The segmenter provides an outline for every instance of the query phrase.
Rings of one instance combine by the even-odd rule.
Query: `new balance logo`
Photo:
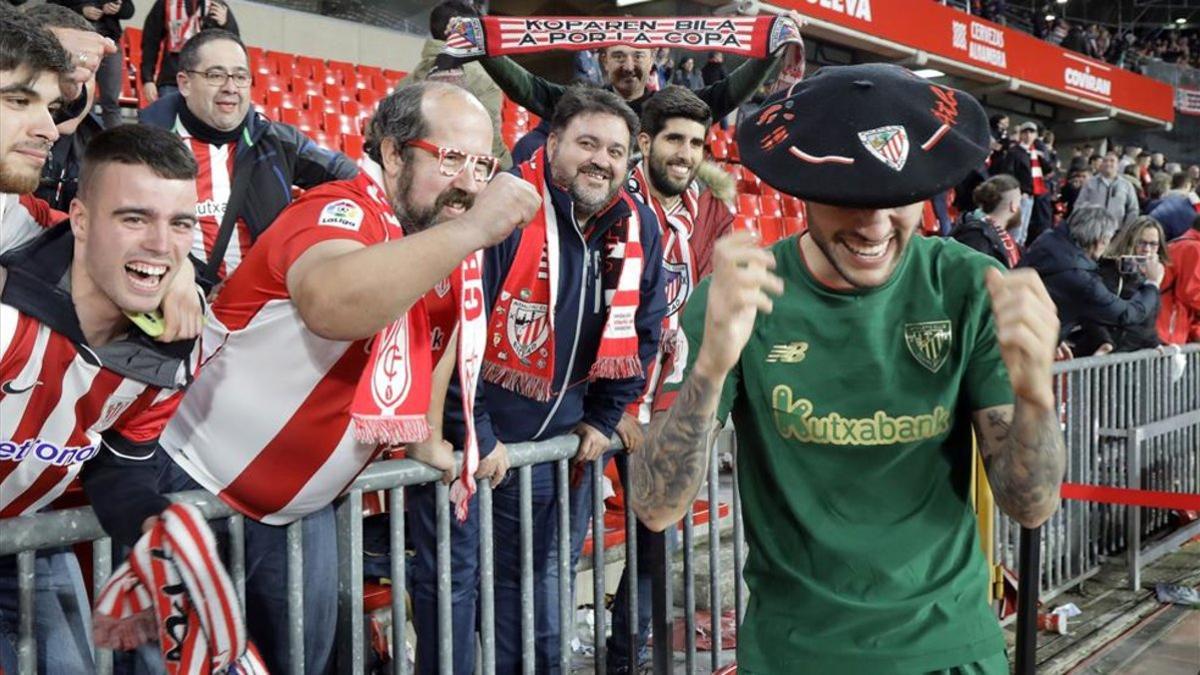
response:
[[[809,346],[807,342],[801,341],[783,343],[774,345],[766,358],[766,363],[798,363],[804,360]]]

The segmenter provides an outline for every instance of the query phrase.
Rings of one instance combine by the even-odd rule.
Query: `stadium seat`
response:
[[[791,236],[803,232],[806,228],[803,218],[785,216],[781,220],[782,237]]]
[[[263,86],[269,91],[274,91],[279,92],[289,90],[290,82],[281,76],[268,74],[264,78]]]
[[[408,73],[404,71],[393,70],[384,68],[380,74],[384,86],[393,86],[407,75]]]
[[[761,188],[760,193],[764,197],[768,197],[776,199],[782,199],[783,194],[768,184],[764,183]]]
[[[364,141],[363,136],[356,134],[344,134],[342,137],[342,149],[345,154],[352,159],[357,160],[363,156],[364,152],[363,145]]]
[[[340,111],[344,114],[355,116],[359,116],[362,111],[362,104],[356,100],[342,100],[340,103]]]
[[[781,201],[778,195],[769,195],[763,194],[759,199],[760,204],[759,213],[764,216],[776,217],[777,218],[783,216]]]
[[[757,196],[746,194],[738,194],[737,199],[737,214],[742,215],[756,217],[759,215],[760,204]]]
[[[277,119],[282,122],[294,126],[299,126],[299,110],[295,108],[278,108],[278,115]]]
[[[268,97],[268,102],[276,105],[282,109],[301,109],[303,106],[303,100],[298,96],[290,92],[285,91],[283,92],[278,92],[278,102],[276,103]]]
[[[728,147],[723,140],[714,138],[709,145],[710,154],[713,159],[719,161],[725,161],[729,160],[729,152]]]
[[[351,134],[359,131],[357,118],[348,115],[326,112],[323,117],[323,124],[322,128],[327,132],[335,132],[341,134]]]
[[[798,198],[787,195],[782,196],[783,216],[790,217],[803,218],[805,215],[803,202]]]
[[[736,141],[730,141],[728,144],[729,161],[740,164],[740,155]]]
[[[302,99],[307,96],[315,94],[319,95],[322,94],[322,83],[314,81],[309,78],[302,76],[293,76],[290,82],[290,90]]]
[[[758,224],[763,244],[771,244],[777,241],[783,237],[783,227],[781,218],[772,216],[763,216],[758,218]]]
[[[310,95],[306,98],[305,107],[310,110],[314,110],[323,114],[338,114],[340,111],[340,102],[335,100],[330,100],[324,96]]]
[[[744,231],[757,232],[758,228],[755,216],[745,215],[735,215],[731,229],[734,231]]]
[[[761,182],[757,175],[744,166],[739,166],[735,174],[738,186],[738,192],[750,194],[759,194],[760,190]]]

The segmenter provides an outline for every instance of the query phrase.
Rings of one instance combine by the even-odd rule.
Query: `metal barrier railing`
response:
[[[1055,380],[1068,448],[1068,482],[1200,492],[1200,345],[1191,345],[1178,357],[1150,351],[1076,360],[1055,365]],[[362,673],[365,667],[362,522],[364,493],[386,491],[389,501],[392,588],[405,590],[405,486],[436,483],[439,672],[452,673],[450,506],[447,487],[439,482],[442,473],[410,459],[378,462],[364,470],[337,505],[339,565],[337,662],[339,672]],[[1042,529],[1041,545],[1025,552],[1042,558],[1038,585],[1022,584],[1027,592],[1045,599],[1095,573],[1104,557],[1126,549],[1135,581],[1140,567],[1196,532],[1196,525],[1148,548],[1141,548],[1142,535],[1159,531],[1169,522],[1162,511],[1067,502]],[[511,444],[509,454],[520,494],[521,627],[524,672],[534,672],[534,599],[531,471],[535,464],[553,463],[557,497],[557,554],[560,648],[558,667],[565,673],[572,668],[571,636],[574,606],[571,599],[569,464],[579,440],[569,435],[543,442]],[[20,615],[18,651],[21,675],[35,672],[36,640],[33,630],[34,557],[37,550],[93,541],[94,582],[97,589],[112,572],[111,544],[88,507],[7,519],[0,537],[0,555],[17,555]],[[683,519],[678,566],[666,535],[651,535],[649,550],[638,552],[634,518],[626,518],[625,563],[634,578],[639,556],[645,556],[654,571],[652,632],[655,673],[674,672],[673,624],[675,619],[671,572],[683,569],[683,667],[694,673],[697,664],[695,570],[696,526],[691,515]],[[746,605],[740,572],[745,558],[736,464],[733,468],[729,517],[721,519],[719,465],[722,455],[736,452],[736,439],[728,427],[710,454],[707,487],[709,510],[707,533],[711,648],[708,665],[714,671],[732,656],[722,649],[721,544],[726,530],[732,537],[735,626],[739,625]],[[495,672],[495,594],[492,488],[486,479],[479,484],[480,535],[480,660],[483,673]],[[592,480],[594,669],[603,673],[606,665],[605,557],[601,459],[594,462]],[[195,504],[208,519],[221,519],[229,535],[228,566],[240,600],[245,601],[244,520],[212,495],[199,491],[171,495],[174,500]],[[303,583],[288,588],[289,648],[293,673],[303,671]],[[997,563],[1017,569],[1022,531],[998,510],[994,515],[994,549]],[[404,592],[394,592],[391,597],[393,673],[406,673],[407,611]],[[302,579],[302,529],[296,522],[287,531],[289,579]],[[631,658],[637,659],[639,637],[635,578],[628,579]],[[111,673],[111,654],[96,650],[97,672]],[[1039,532],[1024,531],[1025,543],[1037,543]],[[1025,565],[1038,564],[1026,555]]]

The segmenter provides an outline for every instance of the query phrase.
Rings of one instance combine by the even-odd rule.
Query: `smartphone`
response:
[[[165,331],[165,324],[160,312],[155,311],[150,313],[134,312],[126,312],[126,314],[133,323],[142,331],[152,338],[159,338]]]
[[[1143,272],[1146,264],[1148,261],[1148,256],[1128,255],[1121,255],[1118,260],[1118,269],[1120,274],[1125,275],[1134,275]]]

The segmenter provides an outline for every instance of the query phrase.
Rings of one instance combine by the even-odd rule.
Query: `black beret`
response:
[[[931,83],[900,66],[885,64],[824,67],[814,75],[767,99],[759,110],[739,123],[737,138],[742,163],[767,183],[784,193],[820,203],[845,207],[886,208],[920,202],[959,183],[970,171],[982,167],[990,151],[989,123],[982,106],[968,93]]]

